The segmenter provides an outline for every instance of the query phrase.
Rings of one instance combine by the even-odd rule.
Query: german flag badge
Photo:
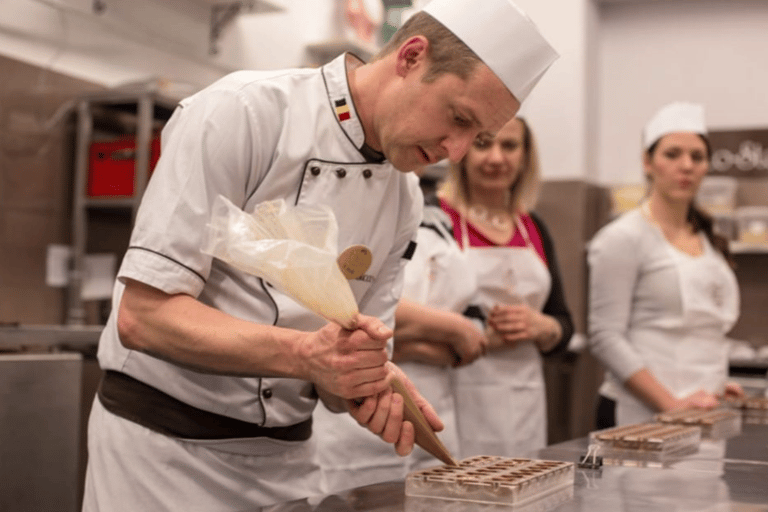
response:
[[[335,100],[335,107],[337,116],[340,121],[344,121],[350,119],[350,110],[344,98],[339,100]]]

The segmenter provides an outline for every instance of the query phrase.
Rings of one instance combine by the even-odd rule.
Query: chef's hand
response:
[[[409,421],[404,421],[404,404],[403,397],[389,389],[375,396],[370,396],[361,401],[357,400],[348,400],[348,407],[351,415],[363,426],[382,438],[385,442],[394,444],[397,453],[401,456],[406,456],[413,450],[415,439],[415,432],[413,424]],[[423,398],[409,378],[394,363],[388,362],[387,366],[392,376],[397,377],[409,392],[430,426],[436,431],[443,431],[444,425],[431,405]]]
[[[497,335],[500,340],[507,346],[513,346],[522,341],[534,341],[538,346],[540,350],[545,352],[554,347],[561,336],[561,328],[559,323],[553,318],[534,309],[525,304],[497,304],[491,310],[488,317],[488,325]]]
[[[350,399],[363,396],[373,396],[389,389],[390,373],[385,366],[388,360],[386,348],[387,341],[394,333],[375,317],[359,315],[357,321],[355,330],[347,330],[332,322],[327,324],[319,330],[308,334],[298,350],[297,361],[304,366],[304,373],[310,381],[329,393],[345,399]]]

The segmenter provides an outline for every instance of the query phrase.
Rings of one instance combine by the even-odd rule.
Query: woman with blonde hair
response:
[[[451,217],[454,237],[468,256],[468,269],[477,275],[477,290],[473,303],[478,305],[464,313],[483,322],[489,341],[488,355],[455,370],[454,386],[461,451],[463,457],[481,454],[523,456],[547,445],[546,398],[541,355],[565,350],[573,332],[572,320],[565,301],[552,239],[542,220],[532,210],[537,200],[540,179],[537,152],[532,132],[523,118],[517,117],[508,122],[494,137],[482,136],[475,140],[464,159],[452,168],[448,178],[439,192],[441,207]]]

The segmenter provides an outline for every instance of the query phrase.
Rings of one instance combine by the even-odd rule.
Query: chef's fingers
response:
[[[381,411],[381,417],[374,416],[371,427],[381,428],[379,432],[380,437],[386,442],[392,444],[396,443],[399,439],[403,423],[403,398],[399,394],[392,392],[390,398],[386,411]],[[383,424],[381,421],[383,418]],[[378,422],[374,424],[374,421]]]
[[[444,424],[443,422],[434,409],[425,399],[421,398],[421,401],[416,400],[423,415],[434,431],[439,432],[444,429]]]
[[[390,387],[391,375],[384,365],[372,368],[346,370],[342,372],[328,372],[322,376],[324,378],[313,382],[326,389],[333,394],[345,399],[351,399],[376,395],[386,390]]]
[[[390,390],[375,397],[368,397],[362,400],[352,400],[348,402],[350,414],[363,426],[383,439],[386,443],[396,444],[396,452],[401,455],[407,455],[412,449],[415,437],[412,424],[403,421],[403,398]]]
[[[384,343],[393,336],[393,331],[390,329],[382,322],[378,318],[364,315],[358,315],[357,327],[356,331],[361,331],[365,333],[369,339],[378,342],[378,344],[374,344],[370,347],[360,347],[363,348],[372,348],[378,346],[383,342]]]
[[[412,423],[408,421],[403,421],[399,437],[395,445],[396,453],[401,456],[407,456],[412,452],[415,442],[415,429]]]
[[[384,366],[380,367],[360,370],[355,373],[356,384],[352,386],[349,393],[345,398],[360,397],[365,397],[379,394],[385,392],[389,389],[392,376],[386,370]]]
[[[360,425],[366,427],[376,410],[378,399],[378,395],[361,398],[358,398],[347,400],[347,407],[350,414]]]
[[[336,338],[337,350],[341,353],[350,353],[361,350],[385,350],[387,346],[387,338],[373,338],[364,330],[347,331],[341,328]]]
[[[344,356],[343,362],[345,366],[349,368],[349,371],[369,369],[384,369],[384,366],[389,359],[389,357],[385,349],[370,349],[368,350],[358,350]]]
[[[381,393],[377,397],[376,408],[370,416],[365,424],[366,428],[375,434],[381,436],[385,428],[392,400],[392,393],[390,389]]]

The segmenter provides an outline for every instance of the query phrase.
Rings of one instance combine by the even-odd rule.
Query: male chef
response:
[[[409,20],[370,64],[346,53],[319,69],[234,72],[181,102],[162,132],[162,154],[145,193],[114,289],[112,313],[100,339],[98,359],[105,372],[89,421],[89,460],[83,511],[243,510],[317,494],[319,474],[313,458],[312,413],[320,393],[333,408],[345,407],[359,423],[385,439],[399,454],[409,454],[414,442],[413,424],[403,421],[403,399],[389,387],[392,374],[409,381],[388,359],[393,317],[402,285],[403,267],[413,250],[423,203],[414,171],[446,158],[458,161],[478,134],[493,133],[517,112],[522,100],[557,56],[529,19],[509,0],[435,0]],[[373,260],[366,274],[350,283],[360,311],[354,331],[326,322],[258,277],[246,274],[200,251],[214,202],[220,194],[246,212],[263,201],[282,199],[291,205],[329,205],[339,223],[339,248],[361,243],[372,250]],[[436,430],[442,425],[430,405],[412,389],[424,415]]]

